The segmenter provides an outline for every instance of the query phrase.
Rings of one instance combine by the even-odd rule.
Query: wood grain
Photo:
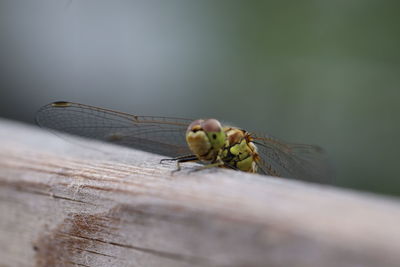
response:
[[[160,156],[116,146],[71,137],[61,138],[38,128],[0,119],[0,266],[400,266],[400,202],[396,199],[291,180],[217,169],[194,173],[187,172],[194,166],[188,163],[183,171],[172,175],[175,164],[159,164]]]

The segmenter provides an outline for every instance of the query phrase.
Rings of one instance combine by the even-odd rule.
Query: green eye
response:
[[[225,134],[222,130],[221,132],[206,132],[207,135],[210,143],[211,143],[213,148],[216,149],[218,149],[224,146],[226,138]]]

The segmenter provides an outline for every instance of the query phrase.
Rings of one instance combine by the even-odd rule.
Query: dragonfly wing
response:
[[[36,118],[37,124],[43,127],[58,131],[80,136],[113,143],[167,156],[174,157],[190,153],[185,140],[185,135],[186,129],[192,120],[188,119],[132,115],[125,113],[87,105],[69,102],[55,102],[42,107],[37,113]]]
[[[320,147],[311,145],[286,143],[270,136],[266,135],[253,135],[254,142],[257,146],[258,152],[261,158],[261,159],[258,165],[262,172],[266,174],[275,176],[293,178],[314,182],[325,183],[332,183],[332,171],[329,165],[327,157],[324,151]]]

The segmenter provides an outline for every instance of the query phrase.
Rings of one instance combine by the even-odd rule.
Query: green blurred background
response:
[[[195,118],[204,117],[215,117],[250,130],[262,131],[292,142],[318,144],[327,150],[336,170],[336,185],[387,194],[400,195],[399,163],[397,163],[400,140],[399,116],[400,112],[400,1],[357,0],[349,1],[190,1],[186,0],[154,1],[91,0],[39,1],[0,0],[0,116],[32,123],[35,111],[41,106],[54,100],[66,100],[101,106],[141,115],[159,115]]]

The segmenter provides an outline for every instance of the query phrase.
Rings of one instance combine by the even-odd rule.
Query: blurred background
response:
[[[400,89],[400,1],[357,0],[351,1],[308,0],[300,1],[233,1],[146,0],[140,1],[40,0],[34,1],[0,0],[0,117],[33,123],[36,110],[43,105],[56,100],[66,100],[119,110],[139,115],[156,115],[194,118],[214,117],[249,130],[265,132],[287,141],[321,145],[327,150],[336,170],[336,182],[337,186],[400,196],[398,152],[400,144]]]

